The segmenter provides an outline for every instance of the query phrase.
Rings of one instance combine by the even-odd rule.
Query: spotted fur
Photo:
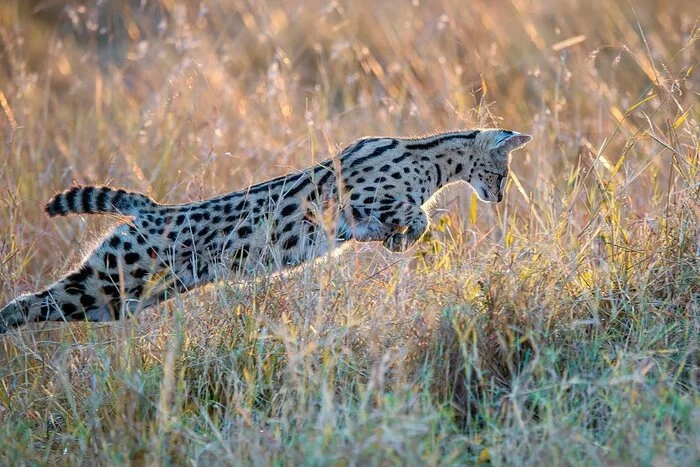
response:
[[[381,241],[390,251],[403,251],[417,241],[428,227],[428,217],[424,209],[434,195],[446,185],[460,181],[469,182],[482,201],[501,202],[509,167],[509,153],[531,141],[530,136],[506,130],[484,129],[438,134],[423,138],[366,138],[356,141],[334,157],[305,170],[269,180],[242,190],[201,201],[177,205],[161,205],[142,194],[107,187],[77,186],[55,196],[45,207],[50,216],[87,213],[109,213],[128,216],[131,220],[114,228],[89,255],[77,269],[39,293],[20,296],[0,310],[0,333],[28,322],[55,320],[105,321],[117,319],[163,300],[173,291],[184,291],[229,276],[232,272],[246,276],[282,270],[321,256],[352,239],[362,242]]]

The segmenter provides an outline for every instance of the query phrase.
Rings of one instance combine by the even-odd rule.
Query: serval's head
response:
[[[511,152],[522,147],[532,140],[532,136],[508,130],[496,129],[486,129],[480,131],[476,138],[474,145],[474,160],[473,171],[465,173],[465,177],[481,200],[489,202],[498,202],[502,201],[509,170],[509,161]]]

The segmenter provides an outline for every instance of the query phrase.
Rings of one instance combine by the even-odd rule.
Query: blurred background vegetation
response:
[[[5,0],[0,9],[0,303],[46,284],[74,264],[112,218],[46,219],[41,206],[54,193],[76,183],[108,183],[146,192],[161,202],[183,202],[233,190],[320,161],[360,136],[422,134],[445,129],[498,126],[533,134],[535,141],[514,155],[506,200],[497,206],[476,204],[468,189],[454,190],[441,201],[433,228],[414,252],[391,256],[376,246],[362,245],[324,265],[308,265],[294,274],[244,285],[221,284],[178,298],[126,325],[33,327],[0,341],[0,462],[187,462],[440,464],[486,462],[496,464],[691,465],[700,459],[699,284],[698,63],[700,2],[673,0],[459,0],[345,1],[313,0],[119,1]]]

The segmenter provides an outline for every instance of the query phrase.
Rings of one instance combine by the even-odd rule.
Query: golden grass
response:
[[[279,277],[244,283],[221,283],[178,297],[130,322],[27,327],[0,340],[0,464],[166,464],[375,464],[690,465],[700,462],[700,242],[698,8],[691,2],[664,0],[649,2],[563,0],[348,2],[312,1],[110,2],[100,9],[67,2],[16,1],[0,4],[0,304],[59,277],[113,220],[90,217],[50,220],[40,212],[45,199],[74,182],[116,184],[143,191],[163,202],[182,202],[232,190],[313,163],[363,135],[404,135],[483,125],[499,125],[536,135],[532,144],[515,155],[506,201],[499,205],[474,204],[468,189],[454,190],[444,198],[430,234],[408,255],[390,255],[378,245],[356,245],[344,254]]]

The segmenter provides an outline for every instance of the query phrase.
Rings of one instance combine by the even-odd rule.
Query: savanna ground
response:
[[[370,464],[691,465],[700,463],[700,244],[698,2],[668,0],[355,1],[113,1],[81,8],[80,2],[14,0],[0,4],[0,305],[65,273],[116,219],[88,216],[50,220],[41,211],[48,197],[74,183],[110,183],[149,193],[161,202],[184,202],[236,189],[319,161],[361,135],[411,135],[472,126],[502,126],[535,135],[534,142],[514,156],[506,198],[499,206],[477,203],[466,186],[455,188],[442,199],[430,233],[408,254],[391,254],[374,244],[356,244],[344,254],[282,276],[216,284],[172,300],[133,319],[109,325],[71,324],[29,326],[0,339],[0,464],[273,464],[359,465]]]

